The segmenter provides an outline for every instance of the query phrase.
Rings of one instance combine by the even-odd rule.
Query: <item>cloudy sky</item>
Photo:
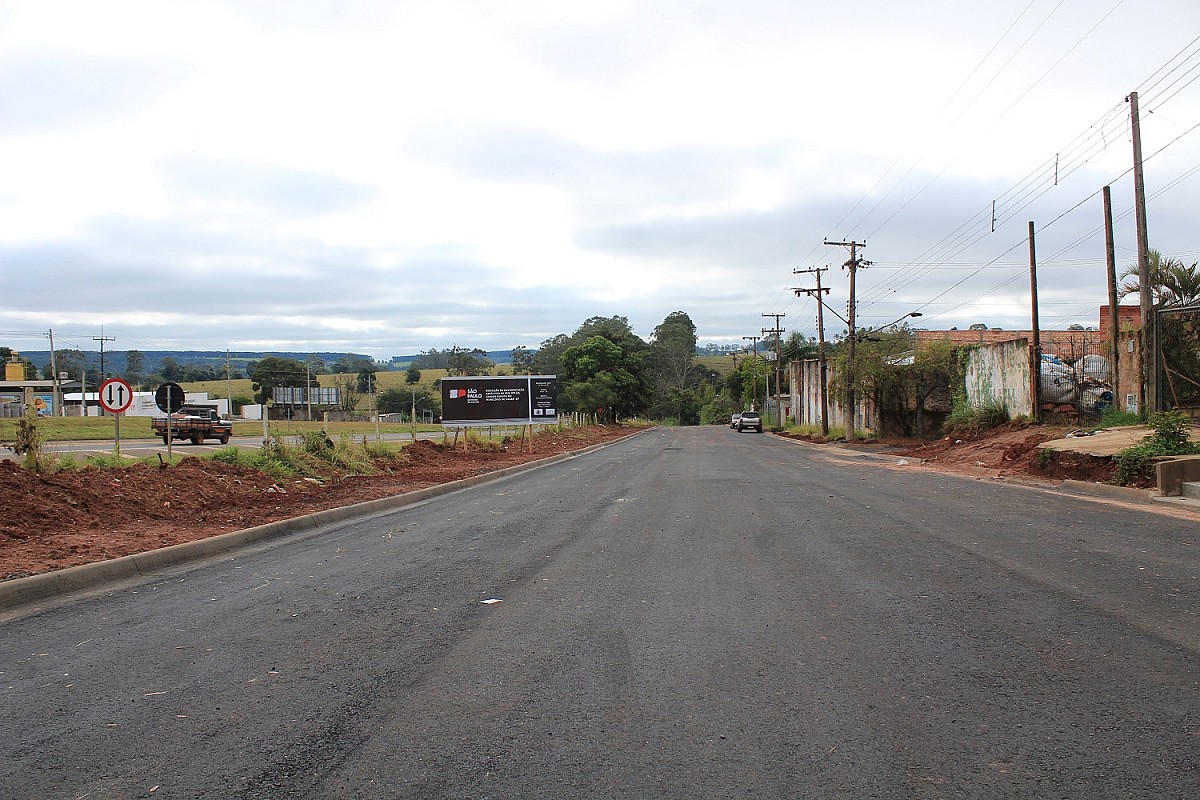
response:
[[[1107,297],[1100,188],[1112,184],[1118,265],[1135,261],[1128,93],[1140,95],[1151,247],[1193,261],[1200,258],[1200,41],[1200,4],[1193,0],[742,0],[734,2],[283,0],[213,2],[0,0],[0,342],[21,350],[45,349],[51,327],[58,345],[94,349],[102,330],[110,349],[350,350],[381,357],[443,347],[531,347],[594,316],[625,315],[642,337],[676,309],[691,314],[702,342],[741,343],[782,313],[786,330],[816,335],[815,302],[791,291],[815,280],[792,270],[828,266],[829,306],[846,316],[848,251],[822,241],[862,241],[871,266],[858,272],[859,321],[879,326],[917,309],[922,327],[1029,327],[1028,222],[1036,222],[1042,326],[1094,325]],[[846,327],[827,314],[829,336]]]

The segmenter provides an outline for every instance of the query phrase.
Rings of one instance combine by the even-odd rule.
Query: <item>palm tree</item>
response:
[[[1153,304],[1155,308],[1179,307],[1200,304],[1200,269],[1197,262],[1187,267],[1181,260],[1174,258],[1164,258],[1159,251],[1152,249],[1148,251],[1149,269],[1149,278],[1152,289]],[[1120,292],[1122,297],[1140,292],[1139,270],[1136,264],[1126,268],[1121,274],[1121,279],[1128,279],[1121,285]]]

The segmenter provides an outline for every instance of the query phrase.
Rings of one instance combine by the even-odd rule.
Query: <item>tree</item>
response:
[[[364,394],[370,394],[375,391],[376,383],[376,374],[378,371],[378,366],[373,361],[369,361],[358,371],[356,386],[357,391]]]
[[[553,375],[561,374],[563,370],[561,359],[562,354],[565,349],[573,344],[572,337],[565,334],[560,334],[543,341],[533,355],[531,373]]]
[[[136,387],[140,385],[142,380],[144,367],[144,354],[138,350],[130,350],[126,352],[126,368],[124,377],[132,386]]]
[[[337,359],[332,366],[332,371],[337,374],[357,374],[367,370],[373,371],[377,368],[373,360],[364,356],[350,355],[346,355]]]
[[[630,360],[618,345],[601,335],[592,335],[581,344],[570,347],[563,351],[562,362],[567,381],[566,394],[573,402],[575,408],[589,413],[596,412],[603,418],[611,414],[614,418],[638,413],[645,408],[644,397],[638,397],[643,384],[635,372],[644,360],[636,355]]]
[[[363,394],[358,390],[356,379],[348,377],[338,383],[339,390],[339,398],[338,409],[343,412],[348,413],[354,413]]]
[[[469,350],[454,345],[449,352],[449,356],[446,366],[449,376],[463,376],[485,374],[495,364],[487,356],[487,352],[479,348]]]
[[[533,370],[535,362],[535,354],[523,346],[518,346],[513,349],[511,359],[512,369],[514,375],[524,375],[533,374]]]
[[[422,351],[418,357],[411,362],[410,367],[422,370],[437,369],[446,369],[450,351],[443,352],[439,352],[436,348],[432,348],[428,351]]]
[[[406,372],[405,379],[405,383],[409,385],[419,383],[421,379],[421,371],[414,367],[410,366]]]
[[[885,330],[860,332],[854,362],[855,392],[861,397],[873,397],[882,418],[885,413],[899,422],[905,435],[920,435],[924,430],[924,405],[928,398],[939,389],[951,390],[962,381],[958,360],[958,348],[946,341],[928,343],[914,351],[915,336],[911,328],[905,325]],[[834,374],[828,385],[832,397],[845,401],[845,375],[848,351],[842,350],[833,360]]]
[[[668,315],[660,325],[655,328],[650,347],[652,369],[657,392],[653,409],[655,417],[677,416],[679,424],[699,424],[699,408],[691,391],[702,381],[706,371],[695,364],[696,341],[696,326],[685,312],[677,311]]]
[[[798,332],[792,332],[784,341],[781,347],[781,354],[785,365],[790,361],[815,359],[819,357],[819,342],[816,337],[806,337]]]
[[[309,355],[303,361],[311,376],[315,376],[328,373],[327,366],[325,361],[316,355]]]
[[[391,387],[378,394],[378,408],[380,413],[409,413],[415,403],[418,415],[423,411],[433,411],[436,415],[440,410],[440,398],[435,396],[431,390],[425,387],[406,389],[398,387]]]
[[[294,359],[267,356],[255,363],[250,375],[257,403],[265,403],[272,399],[274,387],[304,387],[307,374],[303,363]]]
[[[164,379],[169,382],[175,382],[181,379],[181,370],[177,361],[175,358],[169,356],[162,358],[161,366],[159,371]]]
[[[49,362],[43,368],[43,375],[54,376],[54,366],[56,366],[59,373],[65,373],[68,380],[82,380],[86,374],[92,371],[89,357],[78,349],[61,349],[55,351],[54,365]]]
[[[1180,307],[1200,304],[1200,269],[1197,261],[1188,267],[1180,259],[1164,257],[1157,249],[1148,250],[1149,272],[1153,307],[1158,308]],[[1121,286],[1120,291],[1121,297],[1140,293],[1140,271],[1136,263],[1123,269],[1120,278],[1127,279]]]
[[[222,377],[213,366],[205,364],[189,364],[180,368],[177,373],[177,380],[189,382],[213,381]]]
[[[580,410],[592,413],[599,407],[618,418],[644,413],[649,407],[648,369],[649,345],[634,334],[625,317],[590,317],[572,335],[560,334],[543,341],[532,357],[530,371],[534,373],[560,376],[560,397],[563,410]],[[590,342],[595,337],[615,346],[619,355],[614,363],[609,357],[613,351],[598,342]],[[606,365],[601,371],[593,371],[589,365],[598,358]],[[569,357],[567,353],[582,346]]]

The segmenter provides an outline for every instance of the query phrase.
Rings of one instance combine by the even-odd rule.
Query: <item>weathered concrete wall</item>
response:
[[[1118,390],[1115,400],[1117,406],[1120,410],[1139,413],[1141,398],[1141,332],[1121,330],[1119,337],[1119,356],[1117,372]]]
[[[801,361],[793,361],[789,363],[789,375],[791,398],[791,418],[797,424],[817,426],[821,425],[820,404],[820,364],[817,359]],[[859,398],[856,430],[874,430],[875,418],[873,403]],[[829,395],[827,402],[829,417],[829,427],[844,428],[845,414],[843,407]]]
[[[1002,404],[1008,409],[1010,417],[1021,416],[1033,417],[1033,406],[1030,381],[1029,346],[1027,339],[1019,339],[972,348],[969,352],[965,383],[968,402],[977,408],[991,403]]]

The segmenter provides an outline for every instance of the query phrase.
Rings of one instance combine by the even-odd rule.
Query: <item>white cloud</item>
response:
[[[1020,266],[989,267],[950,290],[963,276],[1021,243],[1028,218],[1043,226],[1047,305],[1064,318],[1093,312],[1105,295],[1095,276],[1097,210],[1059,216],[1129,167],[1129,145],[1122,99],[1192,40],[1200,9],[1184,0],[1113,4],[1006,1],[979,6],[936,2],[750,3],[354,2],[17,2],[0,7],[0,175],[0,267],[11,280],[0,302],[0,329],[101,324],[130,326],[139,340],[205,348],[256,342],[386,354],[429,347],[533,345],[594,315],[626,314],[644,336],[672,310],[687,310],[705,340],[733,340],[759,327],[762,311],[786,310],[795,330],[813,333],[810,304],[791,296],[792,268],[833,262],[831,305],[845,303],[842,254],[821,240],[869,237],[866,256],[892,265],[861,275],[862,318],[885,321],[927,302],[926,324],[1021,324]],[[1146,166],[1150,191],[1183,181],[1152,202],[1151,241],[1169,251],[1194,252],[1191,221],[1200,149],[1191,127],[1200,122],[1200,90],[1182,70],[1146,87],[1146,152],[1170,147]],[[990,202],[1047,163],[1112,108],[1101,146],[1045,193],[1007,204],[994,234],[978,235]],[[214,275],[236,288],[209,307],[195,299]],[[184,302],[160,291],[169,274],[191,294]],[[1119,211],[1128,205],[1127,176],[1113,185]],[[1128,247],[1128,220],[1117,241]]]

